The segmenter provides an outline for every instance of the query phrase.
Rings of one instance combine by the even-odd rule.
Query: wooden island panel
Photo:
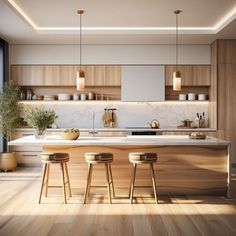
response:
[[[164,195],[167,194],[212,194],[227,195],[227,177],[228,179],[227,169],[228,151],[226,146],[157,146],[100,146],[44,146],[43,150],[51,152],[66,152],[70,154],[70,161],[68,165],[72,188],[85,188],[87,173],[87,164],[84,160],[84,152],[112,152],[114,155],[114,161],[112,164],[112,168],[115,186],[117,188],[125,188],[127,193],[130,185],[131,175],[131,165],[128,160],[128,153],[136,151],[141,152],[156,152],[158,155],[158,163],[154,166],[157,179],[157,186],[158,194]],[[148,165],[140,165],[137,170],[136,185],[142,185],[151,186],[150,172]],[[94,167],[93,178],[93,185],[101,185],[105,184],[105,170],[103,165],[98,165]],[[54,184],[60,184],[60,168],[54,164],[51,169],[51,179]]]

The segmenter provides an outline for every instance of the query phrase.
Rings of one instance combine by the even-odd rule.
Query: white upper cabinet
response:
[[[121,83],[121,100],[124,101],[138,101],[136,102],[143,101],[165,101],[165,66],[154,66],[156,65],[144,66],[140,65],[138,66],[122,66],[121,75],[122,82]]]

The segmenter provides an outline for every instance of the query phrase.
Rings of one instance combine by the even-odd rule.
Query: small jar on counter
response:
[[[95,94],[93,92],[89,92],[88,95],[88,100],[94,100],[95,98]]]
[[[87,95],[85,93],[81,93],[83,94],[80,94],[80,100],[84,101],[85,100],[87,99]]]

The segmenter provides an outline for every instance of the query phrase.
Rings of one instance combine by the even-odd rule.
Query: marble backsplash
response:
[[[105,108],[114,108],[118,109],[115,111],[117,119],[116,128],[133,127],[148,127],[148,122],[154,119],[158,119],[160,122],[161,128],[175,128],[185,119],[195,120],[196,113],[200,113],[205,112],[207,118],[208,116],[209,102],[149,102],[110,102],[100,101],[93,102],[89,101],[85,102],[72,102],[46,102],[25,103],[24,106],[25,110],[37,107],[39,108],[54,109],[58,116],[56,123],[59,128],[70,128],[74,127],[83,128],[92,128],[92,111],[95,115],[94,124],[94,128],[103,128],[102,116],[103,116]]]

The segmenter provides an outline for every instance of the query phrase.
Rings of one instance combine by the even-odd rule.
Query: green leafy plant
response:
[[[73,128],[68,128],[70,129],[66,129],[65,128],[64,133],[78,133],[79,131],[79,129]]]
[[[52,125],[58,117],[55,112],[54,110],[49,110],[36,108],[27,111],[25,117],[24,117],[27,123],[32,127],[39,130],[46,130],[46,128]]]
[[[16,86],[10,81],[8,82],[6,82],[3,88],[0,92],[0,131],[3,135],[3,137],[8,141],[12,140],[11,139],[11,135],[15,130],[16,128],[20,127],[22,118],[21,117],[23,110],[23,108],[21,104],[19,104],[20,98],[20,88]]]

